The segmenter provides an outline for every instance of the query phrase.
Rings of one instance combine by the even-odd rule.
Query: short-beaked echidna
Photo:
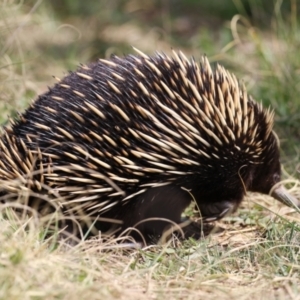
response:
[[[273,112],[262,108],[261,104],[256,103],[232,74],[218,64],[214,72],[205,56],[198,65],[193,59],[188,59],[180,52],[174,52],[172,57],[159,53],[153,56],[148,56],[138,51],[138,56],[129,55],[123,58],[115,56],[107,60],[102,59],[87,66],[82,66],[75,72],[71,73],[42,95],[9,127],[5,127],[0,142],[1,167],[0,174],[2,180],[10,180],[10,184],[2,185],[2,198],[8,200],[25,190],[30,191],[29,205],[44,213],[60,209],[66,216],[79,216],[79,222],[93,224],[105,233],[116,221],[122,231],[135,226],[147,240],[149,236],[160,236],[170,219],[172,224],[181,222],[181,214],[194,198],[203,217],[208,221],[218,219],[239,206],[247,190],[268,193],[289,205],[298,205],[297,201],[280,186],[273,188],[280,180],[279,148],[277,139],[273,132]],[[186,236],[198,235],[192,224],[184,229]]]

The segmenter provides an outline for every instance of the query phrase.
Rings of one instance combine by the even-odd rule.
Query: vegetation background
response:
[[[55,81],[51,76],[63,77],[68,70],[74,70],[78,65],[114,54],[121,55],[133,53],[132,46],[152,55],[155,51],[171,52],[171,48],[180,49],[189,56],[199,59],[205,53],[211,62],[222,64],[244,81],[249,92],[266,106],[272,105],[276,113],[276,130],[281,142],[284,177],[293,194],[300,197],[299,179],[300,131],[300,0],[204,0],[200,1],[192,0],[97,0],[70,0],[32,1],[0,0],[0,123],[6,124],[9,116],[13,117]],[[299,215],[268,197],[251,194],[236,214],[219,223],[220,232],[199,242],[191,241],[183,244],[172,242],[168,245],[151,247],[143,250],[121,250],[112,242],[104,245],[99,238],[73,247],[57,242],[55,237],[46,239],[42,230],[33,219],[21,220],[11,212],[8,218],[0,217],[0,299],[159,299],[167,297],[171,299],[214,299],[218,297],[225,299],[300,299]]]

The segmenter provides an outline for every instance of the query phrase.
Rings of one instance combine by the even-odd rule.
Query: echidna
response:
[[[188,59],[180,52],[174,52],[173,57],[160,53],[150,57],[139,51],[137,56],[130,55],[123,58],[115,56],[108,60],[101,59],[70,74],[38,98],[10,127],[5,127],[0,142],[0,179],[11,182],[2,186],[2,198],[8,200],[23,191],[30,191],[28,204],[43,213],[60,209],[66,216],[79,216],[79,223],[91,225],[104,232],[111,230],[113,224],[120,224],[118,233],[130,227],[136,227],[146,240],[151,236],[159,237],[168,224],[180,223],[182,213],[194,198],[204,219],[210,221],[221,218],[229,212],[235,211],[241,202],[247,190],[269,194],[291,206],[298,205],[298,201],[288,194],[282,186],[274,187],[280,180],[279,148],[277,139],[273,131],[273,112],[262,108],[261,104],[256,103],[232,74],[219,65],[213,71],[206,57],[202,58],[200,64]],[[186,236],[199,236],[198,226],[192,223],[184,229]]]

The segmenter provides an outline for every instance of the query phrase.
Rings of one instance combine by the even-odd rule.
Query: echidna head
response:
[[[281,179],[281,167],[279,159],[279,146],[276,138],[273,133],[270,137],[268,149],[266,149],[265,153],[265,157],[263,163],[257,166],[253,175],[253,179],[249,190],[266,194],[269,194],[276,199],[288,206],[293,207],[300,207],[300,203],[295,197],[291,196],[285,188],[279,183]]]
[[[281,176],[280,165],[279,161],[274,161],[272,165],[264,165],[266,164],[261,165],[255,170],[251,186],[249,189],[250,190],[255,192],[259,192],[264,194],[268,194],[272,191],[274,186],[280,182]]]

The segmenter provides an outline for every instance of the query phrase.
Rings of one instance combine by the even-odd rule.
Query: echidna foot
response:
[[[221,201],[223,202],[218,202],[210,204],[206,204],[199,206],[202,218],[205,222],[212,222],[218,220],[222,218],[226,215],[235,210],[235,206],[232,202],[226,201]]]

